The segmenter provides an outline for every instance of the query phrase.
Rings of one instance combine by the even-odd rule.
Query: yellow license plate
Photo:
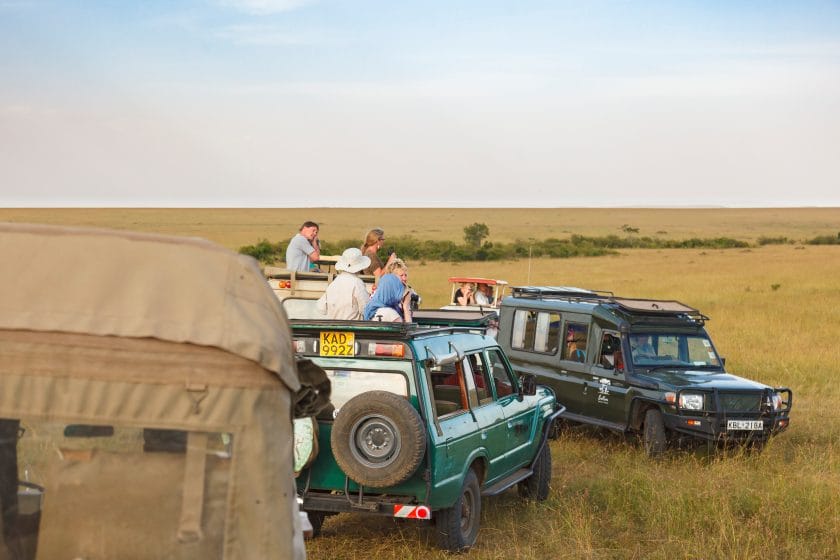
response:
[[[355,335],[351,332],[342,332],[326,331],[320,333],[320,337],[319,352],[320,356],[354,356],[355,352]]]

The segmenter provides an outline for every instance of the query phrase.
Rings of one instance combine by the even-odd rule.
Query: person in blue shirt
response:
[[[304,272],[310,271],[312,263],[320,258],[320,245],[318,237],[319,227],[317,223],[310,221],[304,222],[299,231],[291,240],[286,250],[286,269],[293,271]]]

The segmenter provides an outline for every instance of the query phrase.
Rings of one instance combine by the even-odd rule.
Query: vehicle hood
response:
[[[676,390],[688,388],[695,388],[705,390],[717,389],[722,390],[762,390],[769,387],[767,385],[724,372],[712,372],[700,370],[666,369],[661,369],[648,373],[642,373],[639,377],[659,384],[661,389],[667,386]]]

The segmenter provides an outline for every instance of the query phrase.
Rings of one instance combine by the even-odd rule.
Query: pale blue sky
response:
[[[139,1],[0,0],[0,205],[7,206],[697,206],[840,206],[840,1],[636,1],[602,0],[553,1],[245,0]]]

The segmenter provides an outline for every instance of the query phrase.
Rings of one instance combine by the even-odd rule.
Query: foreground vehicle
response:
[[[440,547],[454,552],[472,547],[478,534],[482,497],[496,495],[517,484],[521,495],[538,500],[547,499],[551,474],[551,456],[546,440],[554,418],[558,415],[552,390],[534,385],[532,376],[515,376],[498,344],[484,332],[489,315],[476,312],[417,311],[414,323],[292,320],[295,350],[324,369],[331,381],[333,410],[317,417],[318,453],[298,475],[298,491],[317,535],[326,516],[343,511],[424,520],[434,519]]]
[[[648,455],[660,455],[670,444],[684,440],[704,440],[711,443],[746,443],[759,448],[773,435],[787,428],[793,393],[787,388],[775,388],[728,373],[704,327],[708,318],[695,309],[674,301],[644,300],[615,297],[611,294],[567,287],[517,287],[502,305],[498,339],[518,373],[535,375],[538,381],[554,388],[559,402],[565,405],[564,419],[605,427],[617,431],[641,434]]]
[[[301,520],[295,500],[292,460],[292,415],[300,382],[285,316],[254,260],[201,240],[112,231],[0,223],[0,423],[0,509],[3,528],[0,557],[18,560],[162,558],[181,560],[299,558],[305,557]],[[195,282],[194,271],[202,270],[202,282]],[[46,281],[61,270],[60,282]]]

